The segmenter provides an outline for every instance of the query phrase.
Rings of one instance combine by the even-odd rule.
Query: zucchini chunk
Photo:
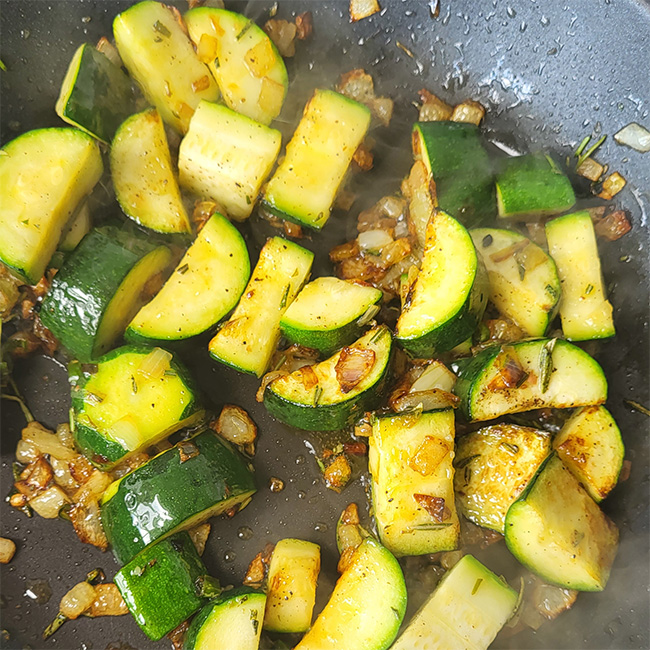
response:
[[[596,405],[604,403],[607,397],[607,384],[602,368],[594,359],[581,349],[561,339],[540,339],[488,347],[472,358],[458,360],[452,367],[459,377],[453,391],[460,399],[460,410],[470,422],[488,420],[507,414],[543,408],[570,408],[587,405]]]
[[[211,356],[217,360],[234,368],[260,377],[267,369],[280,337],[280,319],[308,278],[313,260],[313,253],[292,242],[279,237],[275,237],[268,240],[262,249],[250,280],[234,312],[210,342],[209,349]]]
[[[262,184],[271,171],[281,145],[281,133],[240,114],[224,106],[201,101],[190,123],[189,131],[181,143],[179,153],[179,169],[181,186],[205,199],[210,199],[222,205],[231,218],[242,221],[250,215],[255,204]]]
[[[27,284],[36,284],[41,278],[60,240],[63,229],[84,197],[89,194],[101,177],[103,166],[98,145],[89,135],[73,128],[47,128],[27,132],[6,144],[0,151],[0,260],[19,275]]]
[[[396,327],[396,339],[405,350],[416,357],[429,358],[438,353],[450,350],[472,335],[483,315],[488,299],[487,276],[468,232],[458,221],[444,212],[439,211],[434,213],[427,226],[425,246],[421,268],[405,300]]]
[[[551,451],[551,440],[548,433],[533,428],[507,424],[497,424],[463,435],[457,442],[454,464],[456,468],[454,486],[461,513],[475,524],[503,534],[506,514],[510,506],[522,492]]]
[[[118,15],[113,22],[113,31],[118,51],[126,68],[141,88],[148,101],[157,108],[165,122],[181,133],[186,132],[193,113],[201,100],[216,101],[219,97],[218,87],[206,65],[200,61],[187,34],[181,26],[172,8],[151,0],[138,3]]]
[[[438,207],[460,221],[467,227],[472,227],[495,215],[496,211],[494,186],[491,165],[487,153],[480,140],[479,129],[475,124],[447,121],[419,122],[414,125],[412,135],[413,157],[424,162],[435,183]]]
[[[325,354],[330,354],[360,337],[366,324],[372,319],[367,316],[380,307],[374,307],[381,301],[383,293],[373,287],[342,280],[335,277],[319,277],[305,286],[288,308],[280,322],[282,333],[290,342],[316,349]]]
[[[192,528],[213,516],[217,516],[249,499],[256,490],[253,475],[247,462],[227,443],[208,430],[180,442],[173,447],[159,454],[109,486],[102,499],[101,514],[104,530],[119,563],[125,563],[150,544],[179,530]]]
[[[509,550],[521,563],[546,581],[561,587],[581,591],[600,591],[604,589],[618,547],[618,530],[614,523],[607,517],[556,455],[552,454],[542,466],[527,488],[508,511],[505,524],[505,540]]]
[[[416,614],[393,646],[391,650],[447,650],[452,649],[487,650],[499,631],[513,614],[517,601],[517,592],[502,579],[493,573],[471,555],[466,555],[445,574],[435,590]]]
[[[329,218],[332,205],[340,185],[356,150],[363,140],[370,125],[370,111],[366,106],[330,90],[317,89],[307,104],[300,122],[286,148],[286,154],[264,191],[263,204],[268,211],[277,216],[317,230],[321,230]]]
[[[513,231],[490,228],[482,228],[469,231],[475,246],[487,270],[489,283],[489,298],[501,313],[512,320],[530,337],[543,337],[559,308],[561,288],[557,270],[554,261],[538,246],[520,234]]]
[[[458,544],[460,529],[454,497],[454,469],[452,463],[454,455],[454,412],[450,409],[429,412],[382,415],[374,417],[369,445],[369,468],[372,480],[372,500],[374,513],[381,542],[396,556],[426,554],[456,549]]]
[[[578,409],[565,424],[553,441],[553,447],[565,466],[572,472],[595,501],[599,502],[606,497],[616,484],[622,467],[625,451],[620,431],[613,417],[604,406],[593,406]]]
[[[245,242],[237,229],[224,217],[216,212],[206,223],[170,277],[157,295],[138,312],[127,328],[126,337],[129,341],[145,343],[182,340],[195,336],[212,328],[233,308],[239,299],[250,276],[250,262]]]
[[[197,50],[200,60],[207,64],[217,82],[223,98],[228,107],[261,123],[268,124],[279,115],[287,92],[288,78],[284,62],[272,41],[262,29],[248,18],[235,12],[209,7],[198,7],[187,12],[184,17],[191,38]]]
[[[193,619],[186,634],[183,650],[213,650],[217,649],[250,650],[258,650],[262,628],[261,623],[267,596],[262,592],[245,586],[225,591],[214,600],[210,601]]]
[[[72,401],[72,421],[74,438],[77,445],[93,464],[103,469],[108,469],[129,456],[164,439],[176,430],[194,424],[203,417],[193,386],[184,367],[165,350],[124,346],[105,355],[89,368],[75,361],[69,367]]]
[[[188,533],[181,532],[146,549],[119,571],[115,576],[115,582],[128,608],[138,625],[149,638],[155,641],[161,638],[189,617],[205,603],[206,599],[198,594],[197,584],[207,573],[206,568],[198,554]]]
[[[156,109],[149,109],[131,116],[118,129],[110,149],[110,165],[116,197],[124,213],[137,223],[152,230],[163,233],[191,233],[191,226],[184,206],[173,170],[169,148],[162,119]]]
[[[348,566],[337,582],[329,601],[311,628],[294,650],[338,650],[342,648],[353,648],[357,650],[387,650],[396,636],[405,613],[407,597],[403,574],[399,564],[391,553],[372,538],[366,538],[355,551]]]
[[[57,249],[67,254],[75,249],[92,228],[92,219],[88,205],[88,200],[82,202],[80,206],[69,220],[62,233],[60,242]]]
[[[369,331],[349,347],[344,348],[331,357],[317,364],[296,370],[292,373],[278,377],[267,386],[264,395],[264,403],[270,413],[281,422],[303,430],[322,431],[338,430],[344,428],[362,415],[364,411],[376,407],[379,403],[388,371],[391,352],[392,337],[388,328],[382,325]]]
[[[110,349],[138,310],[162,284],[164,274],[172,262],[172,254],[166,246],[159,246],[141,236],[137,236],[116,227],[105,226],[91,231],[68,257],[54,278],[49,291],[43,302],[40,314],[43,322],[66,349],[80,361],[96,359]]]
[[[605,295],[596,239],[592,222],[588,212],[584,211],[557,218],[546,224],[546,234],[550,254],[557,266],[562,288],[562,296],[559,307],[563,333],[570,340],[579,341],[606,338],[614,336],[613,308]]]
[[[133,112],[134,101],[131,81],[121,68],[90,44],[82,44],[76,51],[67,70],[55,108],[57,114],[65,121],[81,129],[106,144],[110,143],[119,125]]]
[[[304,632],[310,627],[315,603],[317,582],[320,569],[320,548],[317,544],[297,539],[282,539],[275,545],[269,568],[267,581],[268,585],[266,606],[263,625],[264,629],[276,632],[296,633]]]
[[[501,172],[496,176],[496,192],[499,218],[538,218],[555,214],[568,210],[576,203],[575,195],[570,181],[549,156],[538,154],[529,154],[505,159]]]

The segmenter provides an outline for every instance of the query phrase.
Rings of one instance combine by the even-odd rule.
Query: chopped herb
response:
[[[247,205],[251,205],[252,202],[251,199],[250,195],[247,194],[245,197],[245,198]]]
[[[552,353],[556,343],[557,339],[555,338],[545,343],[540,352],[539,363],[540,369],[539,382],[540,390],[543,394],[547,391],[550,381],[553,369]]]
[[[252,27],[253,23],[252,21],[248,21],[246,24],[236,36],[236,40],[239,41],[245,35],[248,30]]]
[[[137,383],[135,378],[132,374],[131,378],[132,386],[132,392],[137,395],[138,389]]]
[[[369,342],[371,344],[376,342],[383,334],[385,330],[384,327],[379,327],[376,332],[372,337]]]
[[[582,153],[591,138],[591,136],[585,136],[576,150],[574,156],[579,157]]]
[[[47,626],[43,632],[42,636],[43,640],[47,639],[55,633],[69,618],[60,612],[59,612],[50,625]]]
[[[155,31],[168,39],[171,35],[171,33],[167,27],[159,21],[156,21],[153,26],[154,31]]]
[[[471,593],[471,595],[475,595],[477,592],[483,580],[483,578],[478,578],[475,583]]]
[[[589,295],[594,289],[594,285],[592,284],[588,284],[585,290],[584,296],[585,295]]]
[[[624,400],[624,403],[633,409],[647,416],[650,416],[650,409],[649,409],[637,402],[630,400]]]
[[[405,46],[399,41],[396,41],[396,46],[400,49],[408,56],[411,58],[415,58],[413,53]]]
[[[189,264],[186,263],[177,269],[177,272],[180,274],[185,274],[189,269]]]
[[[287,304],[288,296],[291,284],[287,284],[280,304],[280,308],[285,308]]]
[[[397,618],[401,620],[401,615],[399,611],[399,610],[394,607],[391,606],[391,609]]]
[[[427,531],[436,530],[448,527],[452,525],[449,521],[448,523],[424,523],[416,525],[411,529],[407,529],[406,533],[407,532],[418,531]]]
[[[526,268],[524,263],[515,256],[515,257],[517,264],[519,275],[520,280],[523,281],[525,277],[526,272]]]
[[[318,385],[315,390],[314,396],[313,405],[316,406],[318,405],[323,392],[322,386]]]
[[[513,454],[517,454],[519,450],[519,448],[517,445],[510,443],[504,441],[500,445],[509,451],[509,452]]]
[[[6,66],[2,60],[0,60],[0,70],[7,72],[7,68]]]
[[[576,151],[575,155],[577,158],[576,169],[581,166],[583,162],[593,154],[603,143],[605,141],[607,136],[605,134],[599,139],[588,149],[584,151],[587,144],[591,139],[591,136],[587,136],[581,143]]]
[[[317,456],[316,455],[315,459],[318,466],[321,472],[324,473],[326,469],[326,468],[323,461]]]
[[[278,360],[278,361],[272,369],[274,371],[276,371],[280,369],[284,364],[286,360],[286,354],[282,354]]]

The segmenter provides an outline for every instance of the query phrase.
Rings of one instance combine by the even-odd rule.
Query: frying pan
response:
[[[452,102],[474,97],[489,107],[485,127],[491,140],[515,150],[544,149],[565,157],[587,133],[614,133],[631,121],[650,125],[650,4],[641,0],[503,1],[441,0],[436,18],[434,0],[383,0],[383,12],[353,25],[348,22],[347,2],[280,2],[278,18],[310,8],[314,17],[314,35],[288,64],[292,85],[282,124],[289,133],[298,112],[313,86],[333,84],[341,72],[363,66],[374,75],[378,92],[395,98],[396,111],[391,128],[377,133],[376,168],[367,178],[361,206],[397,189],[410,164],[409,129],[417,114],[411,103],[422,86]],[[616,145],[610,136],[597,156],[628,178],[628,185],[616,201],[632,213],[633,231],[617,242],[601,244],[605,279],[615,309],[616,339],[599,344],[596,355],[606,370],[610,388],[608,406],[621,426],[631,467],[630,479],[618,486],[602,506],[621,529],[621,546],[604,594],[581,594],[573,608],[539,630],[496,639],[494,648],[650,648],[649,617],[648,418],[626,406],[624,399],[649,405],[648,374],[650,156]],[[362,481],[358,479],[339,495],[325,489],[308,445],[319,441],[276,423],[253,398],[258,382],[210,362],[203,345],[183,354],[205,392],[206,401],[217,411],[224,403],[236,403],[248,409],[260,428],[256,463],[259,491],[250,506],[231,520],[216,519],[204,558],[210,571],[225,583],[240,583],[249,562],[265,543],[292,536],[314,541],[323,547],[323,566],[318,593],[321,606],[336,579],[335,521],[348,502],[367,504]],[[78,542],[68,522],[25,517],[1,502],[1,534],[17,541],[18,553],[2,574],[1,626],[11,633],[6,648],[159,648],[169,642],[149,643],[130,617],[70,621],[47,643],[39,639],[43,629],[55,616],[61,596],[89,570],[100,565],[110,578],[118,567],[111,555]],[[1,135],[3,143],[30,128],[60,125],[53,108],[67,64],[78,44],[111,34],[112,17],[133,3],[121,0],[0,0],[0,54],[9,71],[1,73]],[[62,358],[36,356],[18,365],[14,375],[36,418],[52,428],[67,419],[68,389]],[[15,404],[2,402],[2,491],[5,495],[11,486],[11,462],[24,420]],[[304,242],[317,252],[316,273],[328,270],[326,250],[354,234],[357,205],[352,216],[335,215],[322,234]],[[250,2],[228,5],[260,21],[267,17],[271,2]],[[251,250],[257,251],[267,234],[256,222],[244,227]],[[503,549],[489,561],[496,572],[509,562]],[[283,479],[285,490],[273,493],[267,487],[272,476]]]

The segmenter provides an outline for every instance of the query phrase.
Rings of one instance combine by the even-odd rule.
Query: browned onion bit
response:
[[[431,475],[449,452],[449,448],[445,442],[430,436],[426,436],[412,457],[408,461],[409,467],[423,476],[427,476]]]
[[[313,19],[311,11],[307,11],[296,16],[295,20],[296,30],[296,35],[299,40],[305,40],[311,36],[313,31]]]
[[[594,227],[597,236],[610,241],[614,241],[619,239],[630,231],[632,227],[627,211],[621,209],[611,211],[605,216],[595,220]]]
[[[351,22],[355,22],[371,16],[381,10],[381,8],[377,0],[350,0],[349,5],[350,18]]]
[[[190,620],[188,619],[180,624],[179,626],[167,634],[166,636],[171,642],[172,646],[172,650],[183,650],[184,646],[185,636],[190,625]]]
[[[513,350],[507,349],[499,353],[500,359],[498,360],[499,366],[498,373],[492,380],[488,386],[489,390],[497,391],[521,386],[528,378],[528,374],[523,368]]]
[[[260,588],[266,579],[270,563],[274,548],[274,544],[268,543],[261,552],[257,554],[250,564],[244,577],[243,584],[256,588]]]
[[[344,454],[340,454],[335,456],[333,461],[328,464],[323,471],[326,487],[340,493],[350,480],[352,471],[349,462]]]
[[[446,507],[444,498],[430,495],[415,493],[413,496],[418,505],[426,510],[435,522],[441,523],[450,517],[450,511],[448,507]]]
[[[374,366],[376,357],[374,350],[351,347],[345,347],[341,351],[335,367],[335,372],[337,380],[343,393],[348,393],[354,388],[367,376]]]
[[[257,436],[257,427],[245,409],[238,406],[230,404],[225,404],[217,421],[212,421],[210,425],[222,438],[236,445],[242,446],[251,445],[255,443]]]
[[[286,20],[272,18],[265,23],[263,28],[278,50],[283,57],[293,57],[295,54],[295,42],[297,35],[297,28],[295,24]]]
[[[424,88],[419,91],[419,96],[421,103],[418,117],[419,121],[450,121],[454,108]]]
[[[377,97],[374,88],[374,82],[371,76],[362,69],[354,69],[342,75],[335,89],[340,93],[354,100],[364,104],[369,108],[375,120],[384,126],[388,126],[392,117],[393,109],[394,105],[393,100],[387,97]]]

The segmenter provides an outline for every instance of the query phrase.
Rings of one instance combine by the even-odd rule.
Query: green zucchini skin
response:
[[[97,356],[97,337],[105,313],[124,279],[138,262],[157,248],[157,244],[141,236],[137,236],[113,226],[106,226],[92,230],[70,255],[54,278],[49,291],[42,304],[40,315],[43,323],[72,355],[81,361],[90,361]]]
[[[205,598],[198,595],[197,580],[208,573],[196,550],[188,533],[184,531],[173,536],[169,537],[146,549],[119,571],[115,576],[115,582],[128,608],[138,625],[149,638],[156,641],[175,628],[195,612],[206,602]]]
[[[118,127],[134,110],[134,100],[132,87],[128,76],[102,53],[89,44],[82,44],[74,55],[66,74],[56,106],[56,112],[65,121],[80,128],[104,143],[110,143]]]
[[[119,562],[127,562],[151,543],[182,528],[197,525],[210,516],[218,505],[222,504],[222,511],[250,497],[256,490],[253,474],[247,463],[234,449],[212,432],[208,430],[184,441],[156,456],[119,480],[116,491],[101,505],[102,522],[108,539]],[[190,449],[190,457],[183,461]]]
[[[418,122],[413,127],[413,150],[416,159],[422,159],[432,174],[436,185],[438,207],[457,219],[467,227],[472,227],[496,215],[496,202],[492,168],[488,155],[480,141],[479,128],[474,124],[446,121]]]

